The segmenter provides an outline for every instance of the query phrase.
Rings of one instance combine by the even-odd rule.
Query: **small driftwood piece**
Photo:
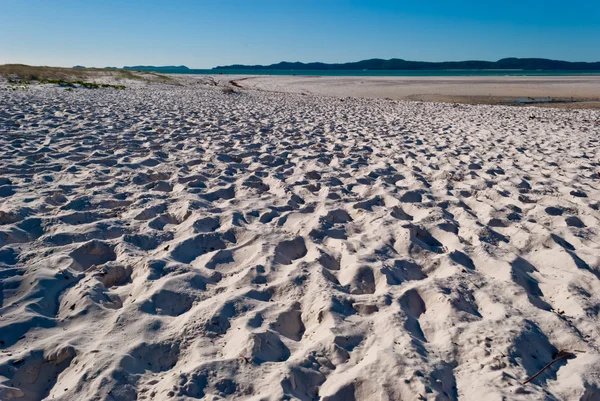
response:
[[[546,365],[539,371],[525,381],[524,380],[523,385],[528,383],[535,379],[537,377],[553,364],[561,360],[575,357],[575,354],[564,350],[560,350],[552,361]]]

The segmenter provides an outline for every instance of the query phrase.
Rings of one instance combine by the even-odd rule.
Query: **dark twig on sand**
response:
[[[560,350],[552,361],[546,365],[539,371],[535,374],[522,383],[526,384],[532,381],[553,364],[563,359],[567,359],[575,357],[575,354],[572,353],[567,351],[561,350]]]
[[[234,86],[238,88],[244,88],[234,80],[230,80],[229,83]]]

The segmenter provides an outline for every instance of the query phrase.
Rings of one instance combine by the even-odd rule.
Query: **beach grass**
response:
[[[93,87],[94,83],[88,82],[101,78],[107,78],[115,81],[130,80],[161,83],[168,83],[172,81],[172,78],[162,74],[156,73],[147,73],[118,69],[90,68],[73,68],[38,66],[32,66],[21,64],[8,64],[4,65],[0,65],[0,76],[12,82],[19,81],[36,81],[42,83],[59,83],[54,81],[61,81],[61,83],[72,83],[79,84],[85,87]]]

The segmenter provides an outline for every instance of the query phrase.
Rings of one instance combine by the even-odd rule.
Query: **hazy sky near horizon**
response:
[[[269,64],[281,61],[302,61],[345,62],[373,58],[399,58],[424,61],[477,60],[495,60],[506,57],[538,57],[578,61],[600,61],[600,0],[581,0],[569,2],[556,0],[429,0],[425,1],[381,0],[134,0],[0,0],[0,64],[11,63],[62,66],[82,65],[95,67],[133,65],[186,65],[192,68],[209,68],[219,65],[238,64]]]

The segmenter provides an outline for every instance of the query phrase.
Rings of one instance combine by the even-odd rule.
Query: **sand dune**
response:
[[[0,91],[0,400],[225,400],[600,400],[600,112],[335,98],[245,90],[227,94],[219,88],[201,84],[179,87],[158,85],[124,90],[91,90],[36,86],[24,91]],[[561,349],[575,356],[558,361],[527,385],[521,384],[551,361]]]

